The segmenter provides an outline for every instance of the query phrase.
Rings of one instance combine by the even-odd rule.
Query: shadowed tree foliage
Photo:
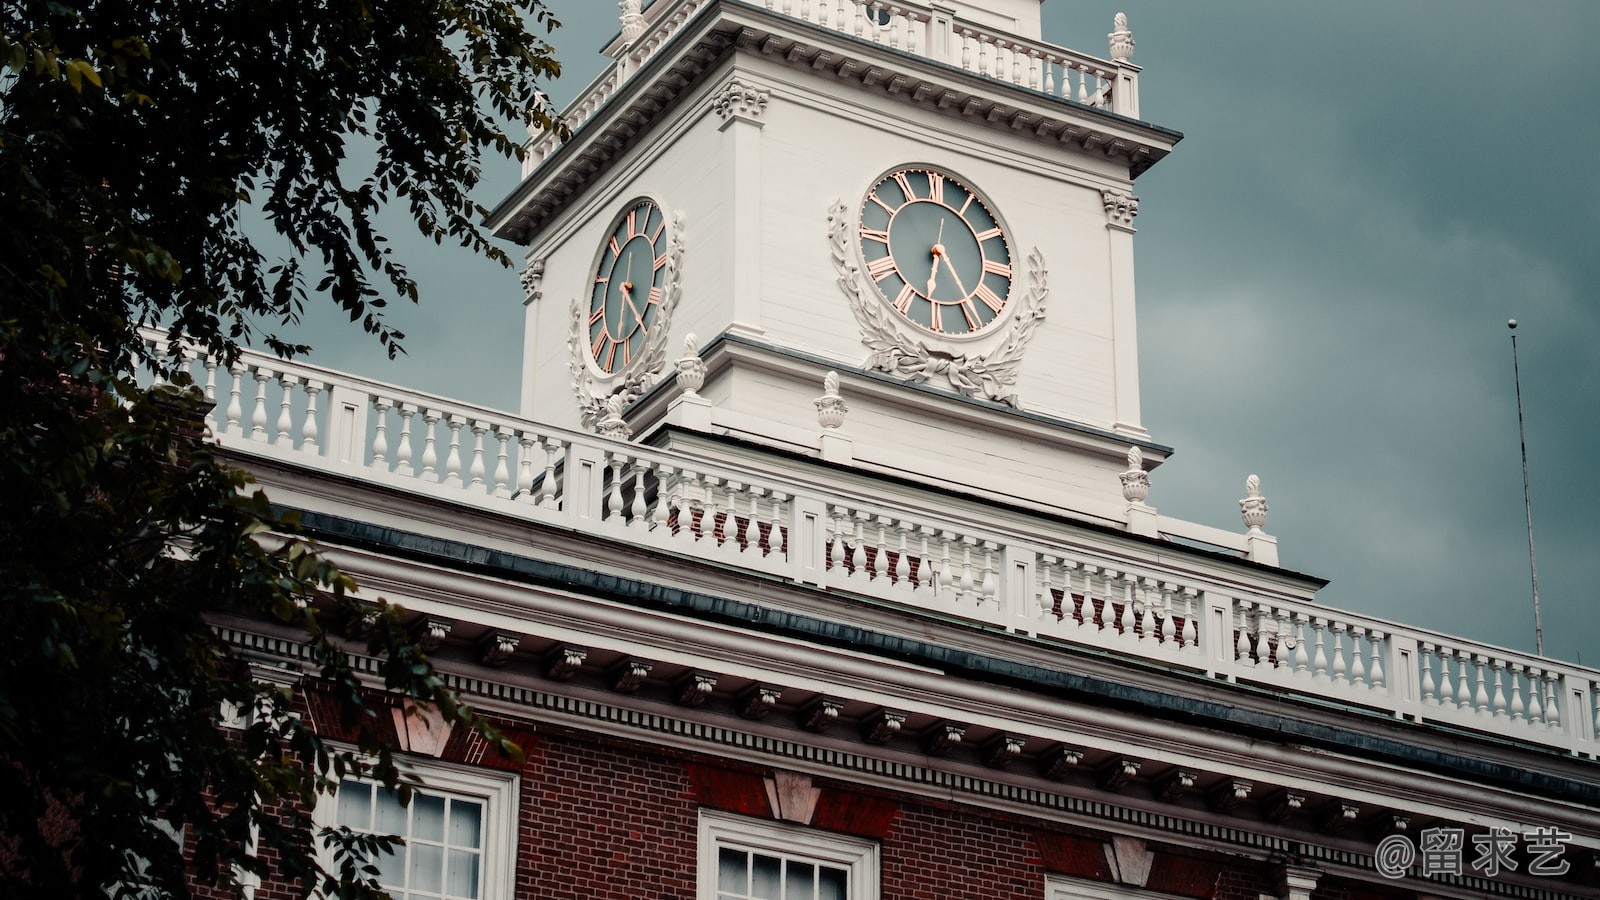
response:
[[[161,373],[179,387],[141,388],[140,370],[162,367],[140,340],[142,325],[169,328],[168,360],[182,342],[230,361],[241,343],[259,341],[286,355],[304,351],[273,334],[311,303],[334,302],[394,354],[402,337],[382,317],[385,298],[418,296],[374,221],[388,207],[408,213],[422,234],[510,263],[479,228],[485,211],[470,198],[483,154],[515,155],[524,122],[552,126],[539,84],[559,71],[541,34],[556,26],[538,0],[335,0],[317,4],[262,0],[0,0],[0,623],[0,897],[185,896],[199,883],[229,891],[267,855],[306,892],[375,897],[364,861],[384,840],[329,831],[331,871],[321,872],[308,810],[344,773],[357,771],[409,792],[376,731],[384,690],[430,704],[517,752],[453,697],[390,605],[351,596],[354,586],[199,438],[201,397],[174,371]],[[332,693],[360,737],[358,752],[326,744],[290,712],[307,683],[282,687],[260,682],[213,628],[228,615],[275,620],[304,633],[317,689]],[[242,223],[263,220],[293,251],[269,260]],[[381,659],[381,684],[364,682],[351,667],[350,650]],[[220,727],[226,710],[249,712],[246,727]]]

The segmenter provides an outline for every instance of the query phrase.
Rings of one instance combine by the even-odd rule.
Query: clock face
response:
[[[909,167],[887,175],[868,192],[860,213],[859,241],[868,276],[886,302],[912,324],[942,335],[968,335],[982,332],[994,323],[1005,309],[1011,289],[1012,263],[1008,237],[998,219],[976,191],[938,170]]]
[[[648,334],[656,326],[664,296],[669,251],[665,214],[649,199],[636,201],[620,218],[600,250],[593,280],[588,322],[590,353],[598,368],[609,374],[623,371],[642,354]]]

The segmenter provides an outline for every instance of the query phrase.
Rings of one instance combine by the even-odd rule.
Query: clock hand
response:
[[[945,223],[941,215],[939,228],[936,240],[931,250],[932,260],[930,275],[926,287],[926,293],[930,301],[935,290],[939,259],[945,253],[942,244],[942,231]]]
[[[956,283],[964,298],[970,295],[969,294],[958,274],[954,266],[949,261],[947,254],[941,254],[939,258],[944,260],[946,266]]]

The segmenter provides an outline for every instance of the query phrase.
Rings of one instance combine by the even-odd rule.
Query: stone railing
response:
[[[1063,520],[1038,516],[1024,528],[951,512],[935,498],[912,505],[724,465],[698,457],[544,425],[510,414],[247,351],[231,367],[188,353],[182,365],[215,404],[206,421],[217,443],[246,461],[253,458],[354,478],[409,494],[580,532],[619,542],[1056,642],[1143,660],[1206,677],[1326,700],[1407,720],[1434,722],[1596,756],[1600,672],[1276,595],[1242,569],[1223,578],[1192,573],[1217,569],[1214,562],[1179,571],[1169,562],[1182,556],[1153,547],[1140,554]]]
[[[945,63],[995,80],[1135,118],[1139,116],[1137,68],[1129,62],[1134,41],[1120,14],[1109,37],[1113,59],[1101,59],[1040,41],[996,31],[917,3],[883,0],[749,0],[753,4],[888,49]],[[633,72],[642,68],[701,11],[716,4],[711,0],[661,0],[659,12],[652,8],[648,22],[635,11],[613,63],[562,113],[563,122],[574,131],[602,107]],[[536,132],[530,136],[529,151],[523,165],[524,178],[555,150],[560,141],[554,133]]]

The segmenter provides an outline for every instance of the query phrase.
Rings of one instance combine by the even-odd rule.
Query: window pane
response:
[[[450,821],[450,843],[455,846],[462,847],[481,848],[481,825],[483,808],[481,803],[459,800],[453,800],[451,804]]]
[[[453,850],[449,852],[449,869],[447,889],[447,895],[452,898],[463,898],[463,900],[475,900],[478,896],[478,882],[479,854],[470,851]]]
[[[438,892],[442,884],[443,872],[443,852],[441,848],[424,844],[409,846],[410,866],[410,876],[409,887],[414,890]]]
[[[394,792],[379,790],[377,794],[377,804],[375,830],[381,834],[392,834],[402,836],[408,836],[406,808],[400,805],[398,795]]]
[[[418,793],[413,796],[412,803],[413,819],[412,836],[423,840],[443,842],[444,837],[445,807],[447,801],[442,797]]]
[[[404,883],[405,867],[407,848],[399,845],[392,853],[378,855],[375,862],[379,872],[378,881],[383,887],[402,887]]]
[[[790,861],[786,865],[785,878],[785,900],[814,900],[814,865],[802,862]]]
[[[777,858],[752,853],[753,863],[751,897],[760,900],[780,900],[781,874],[782,862]]]
[[[337,794],[337,823],[361,830],[365,830],[371,828],[371,787],[363,783],[349,780],[345,780],[340,783]]]
[[[722,847],[719,852],[719,864],[718,887],[721,891],[733,892],[739,895],[745,895],[748,889],[748,855],[744,852]]]
[[[846,870],[833,868],[820,866],[817,896],[818,900],[848,900],[848,880]]]

